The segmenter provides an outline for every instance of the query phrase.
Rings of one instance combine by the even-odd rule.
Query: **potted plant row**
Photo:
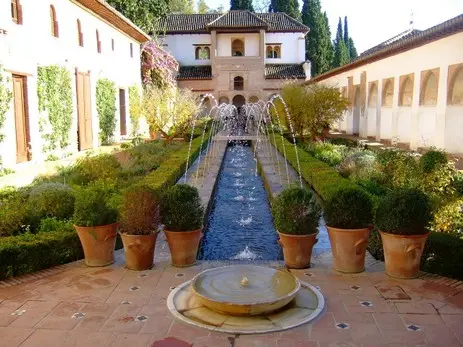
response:
[[[283,250],[285,264],[289,268],[298,269],[310,267],[312,250],[317,241],[319,219],[321,215],[321,210],[313,194],[310,190],[299,188],[290,188],[280,193],[275,199],[272,204],[272,212],[274,219],[274,223],[279,236],[279,243]]]

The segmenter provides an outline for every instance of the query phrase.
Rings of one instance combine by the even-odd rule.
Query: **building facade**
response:
[[[310,29],[283,13],[252,13],[248,11],[230,11],[224,14],[174,14],[161,21],[159,35],[164,48],[176,58],[180,65],[177,78],[179,87],[191,89],[201,95],[211,94],[221,103],[232,103],[239,107],[246,102],[256,102],[260,100],[267,100],[270,95],[278,93],[283,83],[288,79],[306,80],[310,77],[310,66],[305,61],[305,36]]]
[[[0,146],[0,152],[4,166],[13,167],[18,164],[25,165],[29,162],[40,162],[46,159],[48,155],[45,150],[44,130],[40,126],[42,118],[47,116],[39,106],[38,87],[38,71],[40,67],[56,65],[65,68],[71,75],[73,114],[68,146],[65,150],[70,153],[99,146],[99,122],[96,101],[96,87],[98,79],[105,78],[115,83],[117,89],[116,98],[116,112],[117,124],[114,139],[117,140],[130,132],[130,117],[128,103],[128,87],[134,85],[141,86],[140,57],[140,43],[150,40],[148,36],[104,1],[96,0],[0,0],[0,64],[11,83],[14,99],[1,132],[6,136]]]
[[[450,20],[423,31],[417,30],[409,30],[365,52],[356,60],[346,65],[315,77],[307,83],[318,82],[339,87],[343,95],[349,99],[351,105],[343,120],[336,125],[337,129],[350,134],[357,134],[363,137],[370,137],[404,146],[414,150],[434,146],[452,153],[463,153],[463,14]]]

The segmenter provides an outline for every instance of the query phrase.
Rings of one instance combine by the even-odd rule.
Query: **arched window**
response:
[[[243,90],[244,88],[244,81],[243,77],[239,76],[238,76],[234,78],[234,90]]]
[[[50,5],[50,20],[51,32],[52,36],[59,38],[59,28],[57,18],[56,11],[53,5]]]
[[[99,32],[100,31],[96,30],[96,35],[97,51],[99,53],[103,52],[102,51],[101,43],[100,38]]]
[[[463,66],[461,66],[456,72],[452,78],[449,90],[449,101],[451,105],[463,105]]]
[[[240,39],[236,39],[232,41],[232,56],[236,56],[234,57],[240,56],[244,56],[245,54],[245,50],[244,41]]]
[[[375,82],[371,84],[369,91],[368,102],[368,106],[371,108],[376,108],[377,104],[377,100],[378,92],[377,83]]]
[[[281,46],[279,45],[267,45],[266,51],[266,55],[268,59],[276,59],[281,58]]]
[[[195,59],[198,60],[209,60],[210,58],[210,51],[209,47],[205,46],[200,46],[196,48],[195,53]]]
[[[79,46],[83,47],[84,45],[82,29],[80,20],[78,19],[77,18],[77,22],[78,38],[78,42]]]
[[[382,101],[382,106],[391,107],[393,102],[393,92],[394,94],[393,88],[394,88],[392,79],[388,79],[390,80],[386,80],[383,84]]]
[[[20,0],[11,0],[11,14],[13,22],[14,22],[17,24],[23,24],[22,21],[22,7],[20,3]]]
[[[412,79],[408,76],[406,76],[402,82],[400,86],[399,97],[399,106],[407,106],[407,107],[412,105],[413,97],[413,83]]]
[[[432,106],[437,104],[438,89],[438,78],[434,72],[429,72],[423,80],[420,101],[420,105],[428,106]]]
[[[224,96],[223,96],[219,98],[219,105],[224,104],[229,104],[230,102],[228,97]]]

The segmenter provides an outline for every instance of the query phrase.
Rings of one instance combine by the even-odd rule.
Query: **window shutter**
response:
[[[84,46],[83,37],[83,33],[80,32],[79,35],[79,44],[82,48]]]
[[[23,23],[23,16],[22,5],[18,4],[17,7],[17,24],[18,24],[22,25]]]
[[[53,24],[54,31],[54,35],[55,37],[59,38],[59,26],[57,21],[54,21]]]

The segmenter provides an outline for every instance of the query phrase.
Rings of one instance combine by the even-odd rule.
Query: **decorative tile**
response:
[[[352,285],[354,286],[350,286],[350,289],[356,291],[362,288],[356,285]]]
[[[349,324],[347,323],[337,323],[336,326],[337,329],[341,329],[344,330],[349,329]]]
[[[130,301],[125,300],[121,302],[121,305],[128,305],[133,303]]]
[[[133,286],[129,288],[129,291],[137,291],[141,288],[137,286]]]
[[[361,306],[368,307],[373,307],[373,305],[371,301],[361,301],[359,302]]]
[[[182,273],[178,273],[174,276],[177,278],[185,277],[184,276],[184,274]]]
[[[375,287],[378,291],[381,296],[386,300],[411,300],[411,297],[398,285],[376,285]]]
[[[20,316],[22,315],[27,311],[23,309],[19,309],[15,311],[10,314],[10,315],[15,316]]]
[[[77,312],[73,314],[72,317],[73,318],[77,319],[81,319],[84,318],[85,314],[86,313],[79,312]]]
[[[407,326],[407,330],[412,331],[421,331],[421,328],[419,326],[412,324]]]
[[[141,315],[140,316],[136,316],[135,321],[142,322],[147,320],[148,318],[147,316]]]

